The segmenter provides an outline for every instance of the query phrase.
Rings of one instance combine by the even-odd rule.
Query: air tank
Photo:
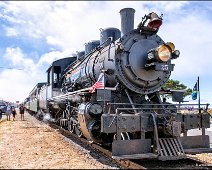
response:
[[[77,52],[77,60],[82,60],[85,56],[85,51],[79,51],[81,52]]]
[[[100,45],[100,41],[98,40],[93,40],[85,44],[85,55],[86,55],[98,46]]]
[[[115,28],[110,27],[112,28],[101,29],[100,32],[101,30],[100,35],[100,45],[104,47],[105,46],[109,45],[110,41],[111,43],[111,37],[113,42],[114,41],[121,37],[121,31],[119,29]]]

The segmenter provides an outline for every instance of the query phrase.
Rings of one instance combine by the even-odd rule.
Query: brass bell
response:
[[[150,20],[147,26],[148,27],[153,29],[157,29],[162,25],[162,21],[158,16],[156,13],[153,12],[149,14],[150,16]]]

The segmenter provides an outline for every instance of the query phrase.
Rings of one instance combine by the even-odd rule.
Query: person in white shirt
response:
[[[9,103],[8,103],[6,112],[7,120],[8,121],[10,121],[11,109],[11,107]]]

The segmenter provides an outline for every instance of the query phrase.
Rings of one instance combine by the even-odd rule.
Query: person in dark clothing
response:
[[[12,107],[12,109],[13,121],[15,120],[16,111],[14,107]]]
[[[24,120],[24,113],[25,109],[23,105],[21,105],[19,109],[20,111],[21,116],[21,120]]]

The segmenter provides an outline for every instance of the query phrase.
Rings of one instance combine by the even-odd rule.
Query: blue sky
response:
[[[23,101],[32,89],[37,83],[46,81],[46,71],[49,66],[54,60],[70,56],[77,51],[83,50],[85,43],[91,40],[98,40],[100,36],[99,28],[115,27],[120,29],[120,16],[119,11],[123,8],[130,7],[135,9],[135,23],[134,28],[136,28],[144,15],[154,11],[159,14],[163,14],[163,24],[157,34],[166,42],[170,41],[175,44],[176,49],[180,50],[181,54],[179,58],[174,61],[175,67],[170,78],[178,80],[192,89],[199,75],[200,79],[201,97],[202,103],[210,103],[212,106],[212,75],[211,71],[212,63],[212,2],[210,1],[128,1],[48,1],[30,1],[26,2],[18,1],[0,1],[0,67],[5,67],[0,69],[0,99],[12,101]],[[23,70],[11,69],[5,69],[13,67]],[[190,98],[185,100],[192,100]]]

